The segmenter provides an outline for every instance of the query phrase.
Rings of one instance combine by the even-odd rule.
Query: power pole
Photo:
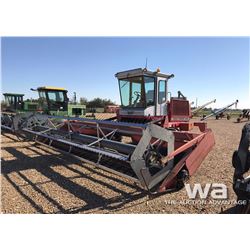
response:
[[[76,93],[77,92],[72,93],[74,94],[73,99],[74,104],[77,104]]]

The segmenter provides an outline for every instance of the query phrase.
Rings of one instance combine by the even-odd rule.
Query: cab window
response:
[[[155,85],[154,78],[150,77],[144,77],[145,83],[145,89],[146,103],[146,107],[154,105],[154,101],[155,97],[154,95],[155,91]]]
[[[159,81],[158,90],[158,103],[161,104],[165,102],[166,102],[166,82],[165,80],[161,80]]]
[[[60,102],[64,102],[64,97],[63,92],[55,91],[48,91],[48,99],[51,101]]]

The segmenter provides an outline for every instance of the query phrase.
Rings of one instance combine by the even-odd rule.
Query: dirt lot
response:
[[[165,194],[161,196],[152,198],[140,189],[127,180],[108,173],[68,156],[44,146],[38,145],[32,142],[19,141],[17,137],[5,132],[2,136],[2,144],[1,155],[2,159],[1,188],[1,212],[4,213],[214,213],[227,212],[232,205],[221,205],[209,204],[209,199],[205,205],[197,204],[168,204],[174,201],[187,200],[187,195],[185,189],[169,194]],[[227,185],[229,194],[229,199],[236,199],[231,187],[233,170],[231,166],[231,159],[233,151],[237,148],[244,123],[237,124],[232,121],[223,120],[217,121],[212,119],[208,121],[208,126],[213,129],[216,140],[216,145],[207,157],[194,176],[190,179],[189,183],[223,183]]]

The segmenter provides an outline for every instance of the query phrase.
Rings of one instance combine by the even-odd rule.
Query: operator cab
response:
[[[168,116],[168,120],[172,122],[179,121],[187,121],[190,119],[191,113],[189,102],[183,94],[179,90],[178,97],[172,97],[168,99],[168,92],[167,83],[169,79],[174,77],[174,75],[161,73],[159,69],[153,72],[146,69],[140,68],[136,69],[120,72],[115,75],[118,79],[121,99],[121,108],[118,114],[118,120],[128,122],[132,121],[145,123],[163,116]]]
[[[56,113],[67,112],[68,110],[68,102],[69,100],[67,96],[67,90],[63,88],[51,87],[40,87],[35,90],[38,91],[39,97],[39,102],[41,106],[42,110],[48,113],[53,113],[58,112]]]
[[[13,111],[22,110],[24,105],[24,101],[23,100],[24,94],[5,93],[3,93],[5,100],[6,106],[6,110],[11,111]]]
[[[153,72],[146,69],[140,68],[136,69],[120,72],[115,75],[118,79],[121,99],[121,108],[119,114],[122,115],[150,116],[160,116],[167,115],[167,81],[175,75],[171,74],[171,75],[161,73],[158,68],[157,71]]]

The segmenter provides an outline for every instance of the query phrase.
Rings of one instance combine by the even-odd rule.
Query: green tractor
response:
[[[30,89],[33,91],[37,91],[39,96],[38,102],[26,101],[23,100],[24,95],[22,94],[4,93],[5,101],[5,107],[3,107],[3,110],[9,112],[14,112],[18,113],[27,112],[38,112],[52,115],[67,116],[77,117],[81,117],[85,116],[86,110],[86,105],[74,104],[69,103],[69,100],[67,96],[67,90],[63,88],[51,87],[39,87],[36,89]]]
[[[38,87],[36,90],[32,89],[30,90],[37,91],[38,91],[39,97],[39,103],[40,111],[47,114],[53,115],[68,116],[77,117],[81,117],[85,116],[86,112],[86,105],[74,104],[69,103],[69,99],[67,96],[67,90],[63,88],[53,87]]]
[[[38,103],[34,101],[25,101],[23,100],[24,94],[8,93],[3,93],[5,99],[4,100],[3,108],[2,110],[9,112],[21,112],[36,111],[38,108]]]

